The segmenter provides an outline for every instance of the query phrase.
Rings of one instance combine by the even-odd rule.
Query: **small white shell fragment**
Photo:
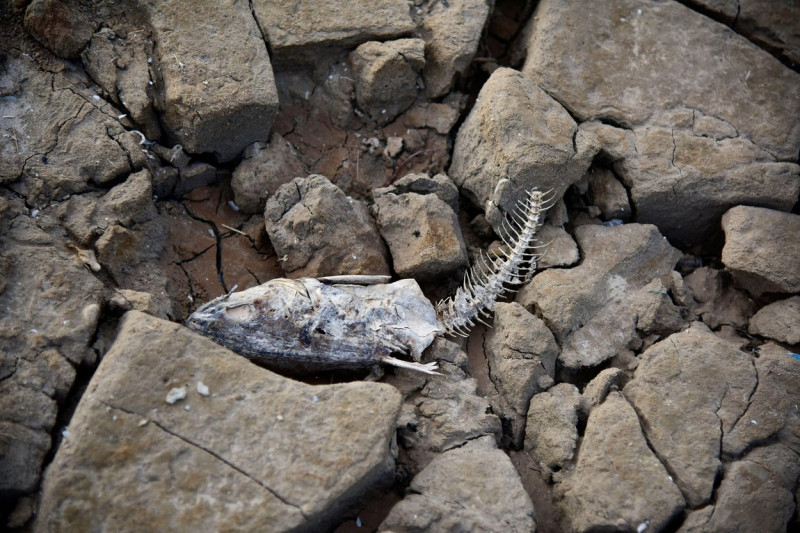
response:
[[[138,422],[138,426],[141,427],[143,427],[149,423],[149,420],[147,419],[142,419]]]
[[[362,527],[362,523],[360,517],[356,517],[356,519],[355,523],[357,528],[361,528]]]
[[[280,422],[284,421],[284,417],[281,415],[277,415],[276,420]]]
[[[233,210],[238,212],[240,209],[238,205],[232,200],[230,200],[229,199],[228,204]]]
[[[68,439],[70,435],[69,429],[66,427],[62,429],[61,434],[64,439]]]
[[[210,391],[209,390],[208,386],[206,386],[202,381],[198,381],[196,386],[197,392],[202,396],[209,396]]]
[[[188,412],[189,410],[190,412],[191,408],[189,404],[187,404],[184,406],[184,410]]]
[[[187,394],[186,387],[177,387],[171,389],[167,395],[165,399],[166,403],[171,405],[186,398]]]
[[[312,403],[317,403],[319,399],[317,395],[314,395],[312,398]]]
[[[649,527],[650,521],[651,520],[645,520],[645,521],[639,524],[637,528],[637,533],[642,533]]]

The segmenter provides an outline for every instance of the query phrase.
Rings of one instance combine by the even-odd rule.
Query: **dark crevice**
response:
[[[215,252],[216,256],[216,267],[218,279],[225,293],[230,292],[224,280],[223,272],[222,245],[223,237],[217,226],[213,221],[205,219],[194,213],[189,209],[184,207],[186,212],[191,218],[209,225],[214,235],[216,242],[216,248]],[[208,250],[208,248],[201,253],[201,254]],[[180,263],[186,262],[185,260]]]

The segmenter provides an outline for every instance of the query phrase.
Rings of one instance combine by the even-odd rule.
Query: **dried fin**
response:
[[[381,357],[381,361],[386,364],[392,365],[397,367],[409,369],[432,375],[441,375],[441,373],[435,371],[438,367],[436,362],[426,363],[419,363],[406,361],[386,355]]]
[[[481,255],[466,274],[464,282],[454,295],[438,302],[436,308],[440,326],[451,336],[468,336],[469,331],[482,314],[486,316],[493,311],[497,299],[502,295],[529,281],[533,274],[540,254],[537,249],[544,247],[536,241],[536,235],[541,227],[546,211],[554,202],[554,197],[548,192],[544,193],[534,189],[528,192],[526,198],[517,202],[517,208],[507,214],[499,229],[501,239],[508,249]]]

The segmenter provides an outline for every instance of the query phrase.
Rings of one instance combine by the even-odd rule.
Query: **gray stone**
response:
[[[759,335],[789,344],[800,344],[800,296],[783,299],[763,307],[749,320],[748,331],[751,335]]]
[[[155,218],[158,214],[153,199],[153,189],[151,175],[148,169],[129,175],[126,180],[112,188],[102,196],[94,194],[76,195],[58,206],[59,219],[77,242],[82,246],[89,246],[111,226],[118,225],[128,228],[147,222]]]
[[[214,2],[204,0],[193,4],[191,12],[187,13],[184,3],[173,1],[145,5],[146,13],[158,43],[153,58],[157,66],[160,95],[161,122],[168,134],[179,142],[188,153],[212,153],[220,161],[228,161],[238,156],[245,147],[257,141],[266,142],[278,108],[278,96],[269,56],[259,27],[248,4],[233,4],[222,6]],[[206,27],[213,19],[215,31],[209,32]]]
[[[7,495],[16,495],[33,492],[38,487],[39,479],[45,456],[51,448],[51,439],[48,432],[29,428],[24,425],[0,420],[0,491]]]
[[[89,5],[82,2],[69,2],[61,0],[33,0],[26,8],[24,21],[25,29],[31,33],[34,37],[57,55],[66,58],[77,58],[81,51],[91,38],[94,29],[90,13]]]
[[[324,529],[354,496],[392,475],[394,460],[392,450],[395,422],[400,406],[400,395],[389,386],[367,382],[315,387],[285,379],[260,368],[178,325],[132,311],[125,316],[115,345],[103,360],[70,422],[69,432],[46,475],[37,525],[38,530],[65,531],[102,528],[121,532],[138,529],[163,530],[190,527],[219,529],[233,525],[247,529]],[[171,405],[164,401],[169,389],[185,386],[187,398]],[[199,382],[208,388],[208,396],[200,392]]]
[[[648,446],[633,407],[618,393],[612,393],[603,403],[595,408],[589,417],[575,469],[559,488],[564,493],[563,508],[571,523],[571,530],[577,532],[606,529],[634,531],[641,527],[659,532],[685,505],[684,498],[667,471]]]
[[[482,88],[475,105],[458,131],[449,172],[454,182],[479,205],[485,207],[487,219],[496,231],[504,215],[515,207],[517,201],[528,190],[536,186],[545,191],[551,190],[555,199],[560,198],[568,186],[582,177],[598,149],[593,135],[585,136],[565,109],[534,83],[518,72],[507,68],[497,69]]]
[[[521,447],[525,431],[525,427],[528,405],[534,395],[551,387],[554,383],[556,361],[559,349],[552,334],[547,328],[542,320],[528,312],[518,303],[497,303],[494,315],[494,327],[487,332],[484,343],[484,348],[489,367],[489,375],[497,392],[490,400],[496,413],[509,424],[512,444],[516,447]]]
[[[425,63],[425,42],[420,39],[399,39],[382,43],[371,41],[358,46],[349,56],[356,79],[355,94],[359,107],[373,120],[380,124],[385,124],[390,122],[413,104],[417,97],[420,73]]]
[[[130,118],[142,131],[146,138],[155,140],[161,137],[161,130],[153,103],[153,94],[150,71],[155,46],[150,33],[139,28],[128,31],[115,24],[116,31],[104,26],[96,31],[88,45],[81,54],[82,63],[91,77],[114,103],[127,111]]]
[[[758,207],[740,206],[728,211],[722,219],[722,226],[725,233],[725,245],[722,251],[722,261],[731,272],[737,285],[745,288],[753,294],[758,295],[764,292],[792,293],[800,291],[800,241],[797,237],[800,233],[800,215],[786,213]]]
[[[538,262],[538,268],[543,269],[554,267],[566,267],[576,265],[580,259],[580,256],[577,244],[571,235],[561,226],[557,226],[547,223],[542,228],[537,236],[538,241],[545,246],[541,251],[542,255]]]
[[[800,183],[797,178],[799,168],[795,163],[777,162],[768,154],[748,140],[739,137],[720,141],[677,128],[643,126],[634,128],[635,152],[614,165],[615,170],[629,188],[639,221],[656,224],[665,235],[688,246],[699,244],[713,246],[719,237],[719,221],[726,210],[738,204],[751,203],[789,211],[797,199]],[[718,183],[726,183],[721,189]]]
[[[669,273],[680,255],[652,225],[627,224],[619,227],[581,226],[574,231],[583,255],[583,262],[573,269],[549,269],[539,273],[517,295],[516,300],[529,310],[536,309],[561,345],[560,362],[570,369],[597,365],[627,349],[637,342],[636,331],[637,314],[630,304],[637,291],[653,279]]]
[[[734,287],[729,273],[708,267],[699,267],[685,278],[686,285],[691,290],[693,297],[697,303],[694,312],[701,317],[704,323],[713,329],[717,329],[724,325],[740,328],[746,327],[748,319],[755,312],[755,304],[744,291],[739,290]]]
[[[679,331],[688,325],[689,310],[684,307],[679,307],[674,304],[668,291],[668,287],[662,279],[654,279],[634,295],[631,305],[637,313],[636,322],[636,329],[643,336],[655,335],[663,337]]]
[[[501,423],[498,417],[491,412],[491,407],[488,401],[477,393],[477,381],[472,378],[447,377],[449,379],[423,380],[421,384],[415,382],[405,401],[401,418],[398,424],[398,442],[406,451],[413,467],[418,471],[443,452],[461,447],[466,443],[485,436],[490,436],[494,439],[499,439],[501,432]],[[403,383],[397,383],[397,377],[389,382],[403,389]],[[411,378],[418,381],[422,376],[417,373]]]
[[[464,76],[478,48],[483,29],[486,24],[492,5],[492,1],[482,0],[450,0],[446,2],[437,2],[428,6],[421,25],[421,33],[426,45],[426,64],[424,74],[427,96],[431,98],[437,98],[449,92],[458,76]]]
[[[293,277],[316,277],[328,275],[353,274],[386,275],[390,273],[385,246],[365,206],[358,201],[347,197],[338,187],[321,175],[312,175],[306,178],[297,178],[279,188],[274,196],[268,199],[265,210],[266,227],[271,241],[286,273]]]
[[[725,453],[734,456],[740,455],[751,447],[774,438],[800,454],[800,412],[797,407],[800,403],[800,391],[796,385],[800,380],[800,364],[783,348],[772,342],[758,348],[760,356],[754,361],[758,379],[757,385],[749,398],[747,409],[733,425],[727,428],[722,441],[722,448]]]
[[[459,192],[457,187],[449,178],[446,174],[439,173],[431,177],[427,174],[422,173],[420,174],[408,174],[394,182],[390,186],[386,187],[373,189],[373,196],[376,198],[381,195],[386,193],[401,194],[411,192],[423,195],[426,194],[434,194],[447,204],[457,214],[459,211]]]
[[[773,443],[756,449],[728,466],[717,491],[714,505],[690,513],[678,531],[682,533],[710,533],[764,531],[786,531],[793,517],[795,505],[793,491],[796,487],[796,481],[800,473],[800,457],[780,443]]]
[[[800,61],[800,6],[795,2],[774,3],[763,0],[741,0],[736,3],[737,11],[735,29],[766,49],[791,62],[795,68]]]
[[[733,345],[721,339],[696,322],[689,330],[674,334],[645,351],[632,381],[625,386],[623,392],[639,414],[650,444],[675,479],[690,506],[695,507],[707,503],[711,498],[715,479],[720,467],[721,442],[724,435],[735,426],[748,407],[748,401],[757,383],[756,370],[749,356],[741,352]]]
[[[592,409],[603,402],[610,392],[617,391],[622,389],[623,384],[627,382],[627,374],[619,368],[607,368],[598,373],[586,386],[581,396],[580,409],[582,417],[588,417]]]
[[[123,312],[133,310],[139,311],[164,320],[168,320],[169,310],[165,309],[160,301],[152,294],[146,292],[124,289],[118,289],[112,296],[108,303]]]
[[[297,153],[285,139],[279,133],[273,133],[267,146],[262,148],[259,144],[254,145],[252,150],[246,152],[242,161],[234,170],[231,181],[231,186],[237,206],[245,213],[253,213],[262,212],[267,198],[275,194],[279,187],[295,178],[306,176],[305,168]]]
[[[461,106],[454,105],[454,102],[444,103],[418,102],[404,114],[404,121],[407,126],[415,128],[430,128],[442,135],[447,135],[456,123],[460,116]]]
[[[135,159],[123,146],[122,139],[134,134],[126,131],[115,118],[120,112],[95,95],[87,77],[79,72],[70,72],[63,68],[57,72],[45,72],[37,67],[30,55],[12,51],[4,61],[4,75],[11,87],[19,90],[2,99],[2,114],[5,118],[0,126],[0,136],[3,140],[0,161],[0,184],[9,185],[25,197],[28,205],[40,207],[47,205],[52,200],[61,200],[72,194],[82,193],[120,178],[132,170],[131,161]]]
[[[768,0],[691,0],[690,4],[695,4],[732,26],[736,31],[775,55],[795,64],[800,63],[800,27],[797,22],[800,18],[800,6],[795,2],[772,2]]]
[[[581,120],[601,119],[630,130],[617,136],[626,146],[621,146],[608,135],[602,151],[616,155],[615,171],[629,188],[639,222],[655,223],[666,236],[688,244],[710,244],[715,238],[717,222],[726,209],[741,203],[752,203],[790,211],[800,189],[795,161],[800,144],[800,76],[730,29],[676,2],[649,3],[642,0],[612,0],[587,6],[569,0],[553,0],[541,3],[531,21],[529,54],[523,71]],[[583,35],[596,46],[586,46],[575,35]],[[688,43],[683,32],[691,32],[693,39]]]
[[[0,230],[2,245],[0,260],[0,310],[0,405],[0,492],[11,498],[36,490],[42,466],[51,444],[50,435],[56,422],[58,402],[62,402],[74,383],[76,374],[73,366],[94,364],[96,353],[91,349],[104,296],[102,285],[85,266],[75,248],[69,248],[65,233],[56,223],[55,209],[49,208],[32,218],[20,199],[0,200]]]
[[[588,175],[589,187],[589,197],[593,204],[599,208],[604,220],[618,219],[623,221],[628,220],[631,216],[631,209],[628,199],[627,192],[622,184],[609,169],[598,169]]]
[[[281,65],[301,63],[313,64],[322,57],[339,52],[368,41],[383,41],[409,35],[415,30],[416,26],[411,18],[407,2],[395,0],[335,0],[322,5],[310,4],[301,0],[255,0],[253,4],[253,11],[273,55],[273,61]]]
[[[572,463],[579,435],[577,427],[581,396],[576,386],[565,383],[559,383],[548,390],[537,394],[531,399],[527,415],[527,422],[525,430],[525,450],[530,451],[533,459],[544,468],[551,470],[560,470]]]
[[[631,126],[667,119],[676,112],[687,112],[690,120],[694,110],[730,123],[741,137],[749,139],[781,160],[793,160],[800,148],[800,75],[784,67],[777,60],[730,29],[676,2],[651,3],[641,0],[612,0],[586,5],[576,0],[550,0],[540,3],[530,23],[533,27],[524,72],[583,120],[596,116],[615,123]],[[694,37],[690,41],[685,38],[687,31]],[[575,39],[576,33],[586,39]]]
[[[394,506],[378,530],[398,533],[418,531],[444,532],[449,531],[481,531],[531,532],[535,530],[533,505],[523,487],[518,474],[507,455],[498,449],[490,436],[467,442],[463,447],[446,452],[436,458],[412,480],[407,496]]]
[[[457,216],[448,205],[437,196],[432,194],[422,195],[415,193],[394,194],[387,193],[376,197],[373,210],[380,231],[390,250],[394,270],[401,277],[411,277],[419,279],[429,280],[463,267],[467,266],[468,262],[465,245],[459,228]]]
[[[197,188],[210,185],[217,181],[217,171],[215,167],[207,163],[197,161],[192,163],[184,167],[179,169],[179,178],[177,183],[173,192],[175,196],[180,197]]]

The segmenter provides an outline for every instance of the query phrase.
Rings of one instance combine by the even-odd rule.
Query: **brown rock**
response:
[[[795,503],[792,492],[796,487],[796,480],[800,472],[800,457],[780,443],[773,443],[756,449],[741,459],[728,465],[719,487],[714,505],[690,513],[678,531],[682,533],[719,533],[735,531],[785,531],[792,520]]]
[[[424,195],[413,193],[396,194],[386,193],[376,197],[373,210],[382,236],[388,245],[392,258],[394,271],[401,277],[410,277],[429,280],[468,265],[465,245],[460,231],[456,215],[448,205],[437,196],[432,194]]]
[[[37,67],[30,55],[18,51],[7,56],[3,66],[11,86],[20,90],[3,99],[3,116],[11,117],[4,122],[3,156],[0,160],[0,184],[14,183],[13,188],[25,197],[29,205],[44,206],[51,200],[61,200],[72,194],[85,192],[99,185],[108,184],[132,171],[131,160],[139,160],[124,148],[123,138],[135,134],[127,132],[114,117],[120,113],[105,102],[89,88],[90,80],[79,72],[44,72]]]
[[[393,464],[391,445],[401,397],[392,387],[368,382],[314,387],[288,380],[260,368],[178,325],[135,312],[127,313],[113,349],[104,357],[70,424],[69,435],[58,451],[45,479],[37,529],[59,531],[102,527],[122,531],[152,529],[241,527],[247,529],[325,529],[353,496],[391,475]],[[367,427],[362,424],[365,415],[371,420]]]
[[[800,366],[788,351],[773,343],[769,343],[759,348],[760,356],[754,361],[758,379],[755,389],[750,397],[746,410],[732,426],[727,428],[722,441],[723,452],[735,456],[743,453],[751,447],[774,438],[785,444],[796,453],[800,453],[800,413],[796,407],[800,401],[800,393],[796,385],[800,377]]]
[[[551,189],[554,198],[560,198],[567,187],[583,175],[597,150],[593,138],[584,136],[566,110],[535,84],[518,72],[511,69],[501,68],[494,72],[481,90],[477,102],[458,132],[449,173],[454,182],[477,203],[486,208],[486,217],[496,231],[504,214],[515,208],[517,202],[527,190],[536,187],[546,191]]]
[[[750,358],[732,345],[720,339],[701,325],[694,325],[690,329],[673,335],[649,348],[642,356],[633,380],[622,390],[641,418],[650,444],[674,477],[690,506],[696,507],[709,501],[720,465],[721,444],[723,436],[735,426],[748,407],[748,400],[757,383],[756,371]]]
[[[27,7],[24,20],[25,27],[33,36],[57,55],[66,58],[76,58],[90,39],[94,30],[91,18],[89,5],[82,2],[71,2],[60,0],[34,0]]]
[[[45,457],[51,446],[51,439],[48,432],[29,428],[24,425],[0,420],[0,489],[4,494],[15,495],[33,492],[38,487],[39,477]]]
[[[363,44],[356,48],[349,56],[356,79],[355,94],[359,106],[373,120],[380,124],[386,124],[410,107],[417,97],[420,73],[425,63],[424,42],[420,39],[399,39],[382,43],[371,41]]]
[[[279,187],[297,177],[301,177],[306,175],[305,169],[296,152],[286,140],[277,133],[272,133],[269,145],[263,148],[257,144],[253,146],[251,150],[246,151],[243,161],[239,164],[233,174],[231,182],[236,204],[244,213],[253,213],[262,212],[267,198],[275,194]]]
[[[484,347],[489,366],[489,375],[498,394],[490,398],[495,412],[509,424],[511,441],[515,447],[521,447],[524,436],[528,406],[533,396],[551,387],[554,383],[556,361],[559,349],[552,334],[547,328],[542,320],[528,312],[519,303],[498,303],[495,308],[494,325],[485,336]]]
[[[398,425],[398,442],[406,451],[415,469],[421,469],[433,459],[445,451],[462,447],[468,442],[490,435],[493,440],[499,439],[501,432],[501,423],[498,417],[492,413],[488,400],[477,394],[477,381],[472,378],[449,377],[441,380],[429,380],[408,393]],[[397,387],[396,378],[392,383]],[[419,374],[413,376],[418,379]]]
[[[137,252],[142,243],[137,234],[119,225],[113,225],[106,230],[96,243],[97,256],[100,263],[114,278],[118,283],[124,279],[126,275],[140,259]]]
[[[564,267],[573,266],[580,260],[580,256],[577,244],[570,234],[561,226],[556,226],[548,223],[543,226],[537,236],[538,242],[547,245],[540,251],[542,255],[538,262],[538,268],[543,269],[554,267]]]
[[[589,12],[578,2],[554,0],[538,4],[536,15],[531,19],[529,53],[523,72],[582,120],[599,118],[623,128],[616,139],[605,135],[603,151],[617,161],[613,167],[628,188],[640,222],[656,224],[665,235],[688,245],[714,245],[718,218],[733,205],[749,203],[790,211],[800,190],[795,162],[800,142],[800,104],[800,76],[730,29],[676,2],[653,4],[640,0],[615,0],[593,4]],[[586,46],[575,35],[583,35],[597,46]],[[690,44],[685,38],[684,30],[694,35]]]
[[[777,60],[730,29],[676,2],[653,4],[640,0],[612,0],[587,6],[577,1],[549,0],[538,5],[535,16],[531,18],[532,31],[523,72],[534,79],[542,88],[569,107],[582,120],[598,116],[626,126],[663,121],[676,125],[673,113],[687,113],[690,120],[694,110],[730,123],[743,139],[747,137],[782,161],[796,158],[800,142],[799,115],[800,75],[784,67]],[[685,32],[690,32],[693,38],[688,42]],[[667,145],[672,148],[667,130]],[[581,34],[586,40],[574,38]],[[590,40],[595,46],[585,46]]]
[[[534,460],[545,468],[551,470],[560,470],[572,462],[578,440],[578,417],[581,397],[576,386],[565,383],[560,383],[532,397],[527,414],[527,422],[525,430],[525,449],[530,451]]]
[[[579,226],[575,232],[583,257],[582,263],[573,269],[550,269],[539,273],[518,294],[515,300],[529,309],[536,309],[561,344],[560,362],[570,369],[597,365],[636,344],[636,313],[630,302],[637,291],[655,278],[669,273],[680,256],[679,252],[670,246],[652,225],[627,224],[619,227],[591,226]]]
[[[665,235],[687,245],[703,244],[712,246],[719,237],[718,224],[726,210],[738,204],[751,203],[782,210],[790,210],[800,191],[800,183],[796,178],[798,167],[795,163],[776,162],[773,157],[747,139],[738,138],[719,141],[677,128],[655,127],[634,128],[636,152],[634,156],[613,165],[620,177],[630,188],[631,199],[636,208],[639,221],[656,224]],[[724,188],[719,187],[718,183],[726,183]]]
[[[610,392],[621,390],[623,384],[627,382],[627,376],[625,372],[617,368],[608,368],[603,370],[587,384],[581,396],[580,407],[581,417],[588,417],[592,409],[603,402]]]
[[[692,0],[695,3],[733,27],[736,31],[775,55],[791,63],[800,63],[800,27],[797,22],[800,18],[800,7],[794,2],[776,3],[763,0]]]
[[[421,173],[419,174],[408,174],[394,182],[389,187],[373,189],[373,196],[376,198],[382,194],[391,193],[399,195],[405,193],[411,192],[423,195],[426,194],[435,194],[451,208],[456,215],[459,211],[459,192],[457,187],[449,178],[446,174],[440,173],[431,177],[427,174]]]
[[[379,531],[403,532],[422,531],[487,531],[530,532],[536,530],[533,518],[533,506],[521,483],[519,476],[507,455],[498,449],[490,436],[467,442],[463,447],[446,452],[437,457],[411,481],[408,495],[395,506],[380,526]]]
[[[363,204],[346,196],[339,188],[320,175],[312,175],[306,178],[297,178],[279,188],[275,195],[268,199],[265,210],[266,227],[272,243],[285,271],[292,277],[316,277],[328,275],[351,274],[389,275],[389,267],[384,246],[377,229]]]
[[[572,531],[589,531],[595,529],[618,529],[634,531],[643,526],[658,532],[685,506],[684,499],[665,468],[649,448],[634,410],[621,394],[613,393],[590,414],[575,469],[563,483],[562,488],[564,496],[563,507],[571,523]]]
[[[105,26],[95,32],[88,46],[84,48],[81,57],[84,66],[91,77],[114,103],[127,110],[126,114],[140,128],[147,139],[160,139],[161,131],[153,101],[155,84],[151,80],[150,68],[153,63],[154,43],[150,32],[140,27],[127,31],[114,23],[117,32]],[[136,11],[138,7],[130,9]]]
[[[631,209],[629,204],[627,192],[621,182],[617,180],[613,173],[609,170],[598,169],[588,175],[589,185],[589,197],[593,204],[599,208],[604,220],[618,219],[625,221],[631,217]]]
[[[753,335],[759,335],[789,344],[800,344],[800,296],[794,296],[768,305],[760,309],[749,321],[748,332]]]
[[[415,28],[407,3],[393,0],[338,0],[319,5],[312,5],[300,0],[256,0],[253,4],[253,11],[260,27],[264,30],[265,41],[269,42],[274,61],[281,65],[301,63],[313,63],[323,57],[368,41],[384,41],[411,34]]]
[[[740,206],[728,211],[722,219],[722,226],[725,233],[725,245],[722,252],[722,260],[726,267],[730,269],[736,283],[756,295],[766,292],[792,293],[800,291],[800,243],[797,237],[800,233],[800,215],[781,212],[763,208]]]
[[[425,43],[427,64],[424,73],[426,89],[429,98],[437,98],[447,93],[452,87],[458,76],[464,76],[477,50],[481,35],[490,13],[491,4],[483,0],[452,0],[445,3],[439,2],[431,5],[422,22],[421,33]]]
[[[162,112],[161,121],[167,133],[178,141],[187,152],[195,154],[212,152],[219,161],[228,161],[234,158],[247,146],[257,141],[266,142],[272,122],[278,110],[278,97],[271,65],[262,34],[249,6],[245,4],[233,4],[222,7],[216,3],[203,0],[194,3],[189,14],[182,2],[162,2],[144,5],[157,42],[154,58],[163,83],[160,106]],[[206,31],[207,25],[213,19],[215,32]]]
[[[729,273],[708,267],[700,267],[687,276],[685,281],[698,305],[694,310],[710,328],[715,329],[725,325],[741,328],[745,327],[749,317],[755,312],[755,304],[744,291],[739,290],[734,287]]]

